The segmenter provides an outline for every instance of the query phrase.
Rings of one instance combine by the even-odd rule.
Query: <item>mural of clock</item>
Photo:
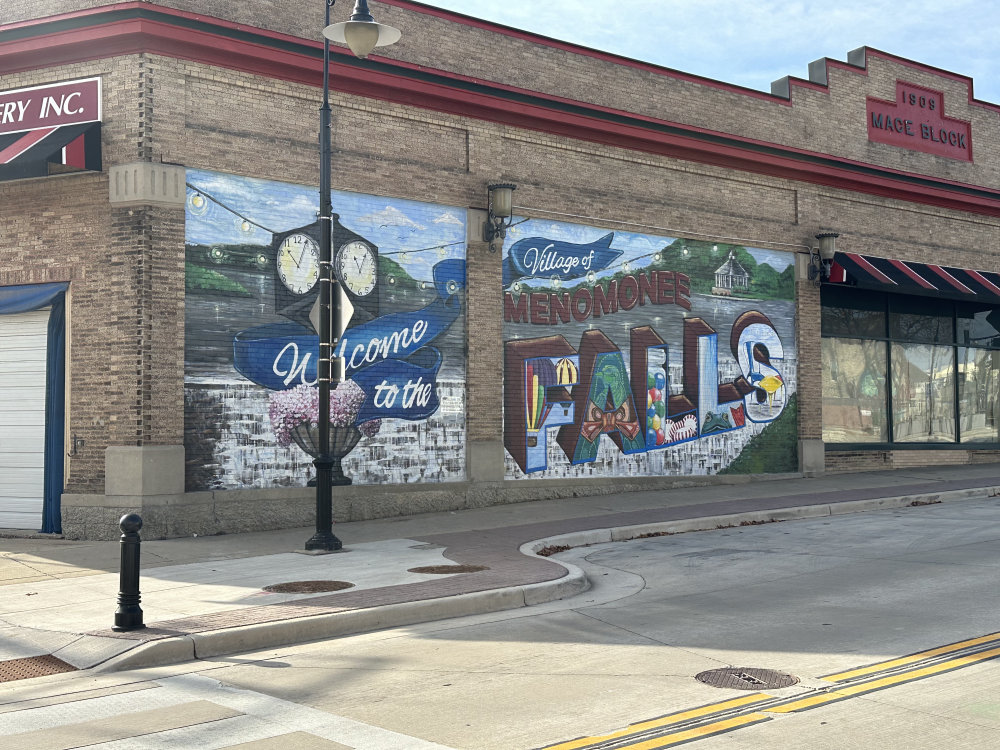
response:
[[[373,251],[365,242],[358,240],[353,240],[344,244],[339,250],[336,257],[335,270],[337,275],[349,292],[358,297],[365,297],[371,294],[375,288],[377,277],[377,262]]]
[[[319,294],[319,263],[320,221],[274,234],[272,248],[276,258],[274,283],[275,309],[281,315],[312,330],[309,314]],[[348,327],[364,323],[379,315],[378,247],[363,237],[342,225],[337,214],[333,214],[331,226],[332,267],[335,275],[342,283],[356,311]]]
[[[319,245],[313,238],[306,234],[295,232],[286,236],[278,246],[276,257],[277,276],[287,289],[295,295],[304,295],[314,287],[319,278]]]

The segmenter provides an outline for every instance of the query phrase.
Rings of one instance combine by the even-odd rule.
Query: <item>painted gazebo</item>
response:
[[[750,276],[748,272],[734,257],[734,253],[731,249],[729,255],[725,263],[715,271],[715,286],[712,293],[727,295],[731,294],[733,290],[742,291],[748,291],[750,283]]]

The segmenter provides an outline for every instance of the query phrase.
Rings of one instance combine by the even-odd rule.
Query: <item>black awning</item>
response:
[[[77,170],[101,171],[100,122],[88,123],[59,126],[51,128],[13,133],[0,134],[0,181],[45,176],[55,173]]]
[[[912,262],[851,253],[836,252],[829,280],[833,283],[841,283],[861,288],[881,291],[1000,304],[1000,274],[976,270]]]

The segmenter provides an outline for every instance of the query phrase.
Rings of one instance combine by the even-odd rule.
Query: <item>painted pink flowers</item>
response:
[[[317,387],[300,385],[292,389],[274,392],[270,395],[269,416],[279,445],[287,448],[293,441],[291,432],[303,424],[318,424],[319,406],[319,392]],[[339,384],[331,393],[330,414],[331,427],[349,427],[353,426],[365,398],[365,392],[355,383],[349,380]],[[370,420],[357,426],[364,436],[371,437],[380,430],[382,420]]]

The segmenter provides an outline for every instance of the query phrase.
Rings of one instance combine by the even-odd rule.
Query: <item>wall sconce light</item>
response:
[[[505,239],[507,229],[511,224],[513,212],[512,195],[517,186],[509,183],[488,184],[488,196],[487,219],[484,225],[484,241],[489,243],[490,252],[496,252],[495,239]]]
[[[815,236],[819,243],[818,247],[812,248],[810,254],[809,279],[819,286],[823,280],[829,278],[834,256],[836,252],[836,239],[840,234],[833,232],[824,232]]]

